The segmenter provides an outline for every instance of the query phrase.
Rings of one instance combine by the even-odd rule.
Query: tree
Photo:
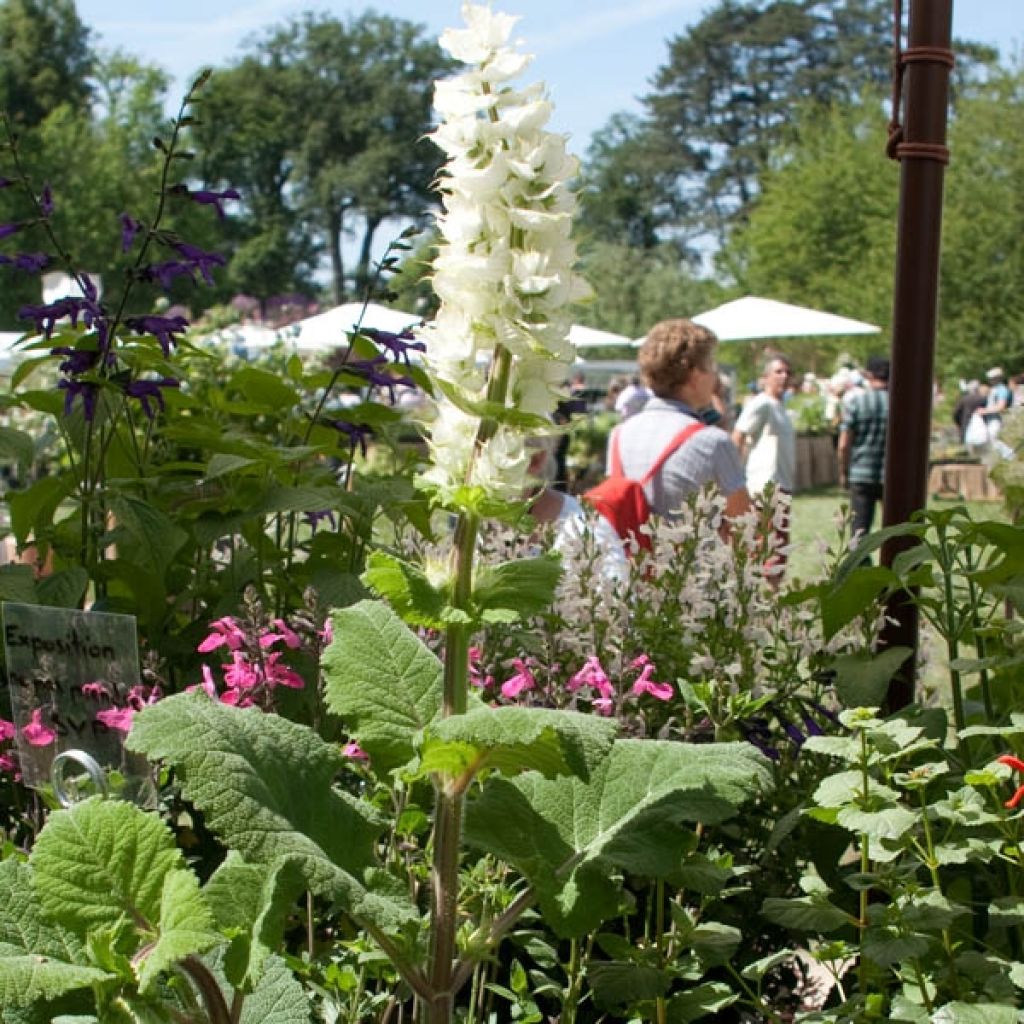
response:
[[[87,112],[92,92],[89,79],[94,60],[89,41],[89,31],[78,18],[74,0],[5,0],[0,5],[0,105],[19,126],[31,127],[39,124],[50,113],[62,105],[80,113]]]
[[[744,220],[758,191],[760,177],[772,153],[791,136],[793,108],[807,101],[825,105],[858,97],[864,89],[887,80],[891,61],[890,5],[884,0],[720,0],[694,27],[669,42],[669,58],[654,77],[654,91],[644,98],[652,130],[675,174],[674,201],[684,218],[724,240],[731,224]]]

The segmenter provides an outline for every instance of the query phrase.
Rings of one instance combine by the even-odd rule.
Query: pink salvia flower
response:
[[[9,773],[15,773],[17,768],[17,763],[13,755],[14,754],[5,754],[0,756],[0,773],[4,772]]]
[[[268,686],[281,685],[292,688],[299,689],[304,688],[305,681],[298,673],[286,665],[277,663],[283,652],[275,652],[267,656],[265,664]]]
[[[202,668],[203,682],[185,688],[185,693],[191,693],[198,689],[202,689],[211,699],[217,699],[217,687],[212,672],[207,664],[203,663]]]
[[[243,653],[236,651],[232,654],[232,664],[224,668],[224,680],[231,687],[243,689],[250,689],[259,685],[261,681],[261,674],[258,668],[249,663],[246,657]]]
[[[21,731],[23,737],[28,744],[39,747],[49,746],[55,742],[57,735],[55,731],[42,723],[41,718],[41,709],[37,708],[32,712],[29,724],[23,727]]]
[[[301,645],[301,638],[281,619],[274,619],[273,624],[277,629],[281,638],[289,649],[298,649]]]
[[[236,651],[244,645],[245,635],[232,617],[228,616],[220,619],[211,624],[211,633],[197,646],[197,651],[201,653],[208,653],[226,645],[230,651]]]
[[[81,692],[84,696],[96,699],[110,698],[110,693],[105,684],[101,681],[95,681],[86,683],[81,686]]]
[[[0,719],[0,742],[4,742],[13,739],[16,734],[16,729],[13,723],[4,719]]]
[[[666,701],[671,699],[676,693],[671,683],[662,683],[654,682],[651,678],[655,670],[654,665],[648,661],[644,666],[640,676],[634,683],[631,691],[634,696],[640,696],[646,693],[658,700]]]
[[[236,688],[229,688],[223,692],[220,697],[220,702],[226,705],[243,707],[250,706],[252,702],[249,698],[243,697],[242,691]]]
[[[513,699],[519,696],[522,692],[536,688],[535,678],[522,659],[514,658],[512,663],[517,672],[502,684],[501,689],[502,696],[508,699]]]
[[[607,697],[598,697],[593,700],[592,706],[597,713],[606,717],[611,716],[613,709],[613,703],[611,699]]]
[[[571,677],[567,684],[567,688],[571,693],[585,686],[594,689],[604,698],[611,698],[614,694],[614,690],[597,656],[591,656],[586,661],[581,669]]]
[[[350,759],[363,762],[369,762],[369,756],[355,741],[349,741],[343,748],[342,752],[344,756]]]
[[[112,729],[126,733],[130,731],[135,713],[134,708],[113,708],[100,711],[96,713],[95,719]]]

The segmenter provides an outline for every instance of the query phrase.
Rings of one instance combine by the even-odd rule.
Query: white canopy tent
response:
[[[369,328],[396,333],[422,322],[423,317],[372,303],[365,305],[365,313],[363,303],[354,302],[344,304],[282,328],[279,333],[281,338],[301,353],[322,353],[344,345],[348,333],[354,330],[357,324]]]
[[[582,349],[612,346],[627,346],[631,345],[631,339],[623,335],[591,328],[579,325],[573,325],[569,331],[568,338],[576,349]]]
[[[713,331],[721,342],[804,336],[859,335],[880,333],[880,327],[853,319],[760,297],[748,296],[727,303],[693,317],[693,321]]]
[[[12,373],[19,362],[27,355],[15,347],[15,343],[19,341],[24,335],[19,332],[0,332],[0,375],[8,376]]]

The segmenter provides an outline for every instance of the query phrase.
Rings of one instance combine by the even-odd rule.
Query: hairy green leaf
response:
[[[692,745],[662,741],[618,740],[587,782],[574,778],[545,779],[535,772],[511,780],[489,779],[481,796],[467,805],[466,841],[515,865],[535,889],[545,916],[560,935],[581,934],[616,909],[616,889],[607,867],[628,860],[634,835],[668,821],[720,821],[730,816],[758,787],[769,785],[764,759],[747,744]]]
[[[257,987],[244,1001],[238,1024],[310,1024],[311,1014],[309,999],[303,987],[283,961],[278,956],[272,956],[267,960],[266,968]]]
[[[591,989],[595,1005],[600,1009],[610,1011],[621,1010],[640,1002],[654,1000],[667,994],[671,984],[671,975],[665,970],[630,962],[616,961],[597,961],[590,964],[587,969],[587,979]]]
[[[561,559],[556,553],[550,553],[538,557],[505,562],[492,566],[482,566],[479,570],[474,584],[473,597],[476,607],[483,612],[509,612],[516,618],[526,618],[543,612],[551,603],[561,575]]]
[[[396,902],[390,894],[379,896],[364,885],[364,875],[374,864],[374,844],[385,823],[367,804],[331,786],[345,761],[339,749],[322,741],[313,730],[255,709],[240,709],[216,703],[200,691],[170,697],[144,710],[135,720],[127,742],[129,748],[173,765],[182,773],[182,793],[201,810],[210,829],[251,863],[272,864],[283,858],[295,859],[311,889],[339,900],[355,917],[374,922],[381,928],[394,929],[417,919],[413,906]]]
[[[124,917],[143,930],[154,932],[160,917],[161,895],[166,874],[181,865],[181,855],[175,847],[173,837],[160,818],[123,801],[93,797],[66,810],[54,812],[36,841],[30,859],[35,889],[45,914],[81,936],[95,928],[118,925]]]
[[[442,698],[442,664],[386,605],[369,600],[332,613],[333,639],[322,660],[326,683],[326,705],[344,720],[347,727],[370,756],[375,767],[384,772],[408,762],[414,754],[413,738],[439,714]]]
[[[449,598],[443,590],[434,586],[419,566],[381,551],[374,551],[367,557],[367,568],[360,579],[374,592],[387,600],[403,621],[411,625],[441,630],[446,624],[446,611],[449,606]]]
[[[542,708],[504,706],[495,708],[486,707],[437,721],[426,728],[421,747],[421,770],[459,776],[468,771],[496,771],[507,776],[534,769],[547,778],[568,774],[586,778],[609,753],[617,730],[616,722],[586,714]]]
[[[729,985],[721,982],[708,982],[695,987],[670,999],[667,1005],[667,1024],[684,1024],[718,1012],[729,1006],[739,998],[739,993],[733,991]]]
[[[784,927],[800,931],[819,932],[830,932],[850,923],[850,916],[829,901],[824,894],[815,893],[807,896],[792,898],[768,898],[763,901],[761,909],[763,915],[769,920]]]
[[[232,851],[203,888],[204,895],[213,912],[218,927],[225,931],[236,933],[224,958],[224,971],[231,984],[242,991],[251,992],[262,976],[265,959],[281,944],[289,913],[294,909],[297,896],[305,888],[299,867],[293,861],[283,860],[269,866],[246,864],[236,852]]]
[[[204,952],[223,940],[214,929],[213,917],[200,892],[198,880],[190,869],[175,869],[166,875],[162,890],[158,941],[143,956],[139,973],[139,986],[142,994],[151,988],[160,973],[187,956]]]
[[[874,654],[867,651],[859,651],[837,657],[830,666],[836,673],[835,687],[837,695],[845,707],[875,707],[884,703],[890,681],[902,664],[912,652],[910,648],[895,646]]]
[[[24,954],[18,947],[0,943],[0,1007],[6,1008],[27,1007],[39,1001],[53,999],[68,992],[89,987],[112,978],[109,974],[96,968],[74,964],[36,954]]]

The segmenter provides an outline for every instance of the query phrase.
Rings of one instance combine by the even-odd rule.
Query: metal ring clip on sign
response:
[[[61,806],[66,808],[72,806],[79,798],[75,790],[74,784],[69,782],[70,789],[65,787],[65,766],[72,761],[80,766],[94,785],[98,793],[105,797],[109,795],[109,788],[106,772],[90,754],[82,750],[72,749],[60,753],[55,756],[51,765],[50,776],[55,795]]]

